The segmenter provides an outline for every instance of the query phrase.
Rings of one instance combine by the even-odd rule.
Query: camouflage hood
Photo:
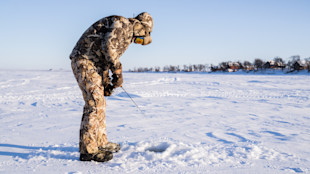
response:
[[[139,14],[135,19],[139,20],[144,27],[147,33],[148,32],[152,32],[153,28],[153,20],[152,16],[148,13],[146,12],[142,12],[144,13]]]
[[[142,45],[146,45],[152,42],[152,37],[151,39],[150,33],[152,32],[153,28],[153,20],[152,16],[148,13],[146,12],[144,12],[140,14],[136,17],[134,18],[129,18],[130,21],[133,25],[133,33],[134,37],[139,36],[145,37],[144,38],[144,44]]]

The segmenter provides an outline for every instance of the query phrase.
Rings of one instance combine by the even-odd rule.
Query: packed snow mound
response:
[[[231,166],[235,168],[244,167],[249,167],[249,168],[255,164],[255,160],[263,160],[283,162],[288,161],[286,160],[298,161],[298,158],[286,153],[281,153],[271,149],[258,145],[249,142],[239,146],[233,143],[216,144],[198,143],[189,144],[172,140],[167,140],[162,142],[156,141],[126,142],[122,143],[122,147],[120,151],[114,155],[114,159],[108,163],[100,164],[110,168],[111,171],[120,172],[124,171],[129,172],[147,172],[154,168],[159,169],[169,169],[179,168],[186,171],[195,171],[196,168],[210,166],[208,167]],[[0,147],[24,149],[28,153],[12,153],[7,155],[14,156],[14,161],[19,163],[17,169],[21,166],[29,166],[35,173],[38,166],[48,166],[55,163],[62,163],[66,165],[71,165],[75,163],[80,163],[79,158],[78,148],[77,144],[73,145],[67,144],[57,145],[53,145],[45,147],[28,146],[24,146],[8,144],[0,144]],[[85,162],[88,163],[97,163],[95,162]],[[2,151],[0,155],[4,155]],[[303,169],[297,169],[301,171]]]

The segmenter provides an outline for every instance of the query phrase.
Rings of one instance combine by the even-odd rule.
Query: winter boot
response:
[[[116,143],[108,142],[105,146],[101,147],[99,147],[99,150],[102,151],[106,151],[113,152],[114,153],[119,151],[120,149],[120,144]]]
[[[80,161],[91,161],[91,160],[99,162],[105,162],[110,160],[114,157],[113,156],[112,152],[106,151],[99,151],[98,153],[92,154],[80,154]]]

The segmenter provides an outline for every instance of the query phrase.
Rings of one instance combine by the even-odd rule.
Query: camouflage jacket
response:
[[[103,73],[103,77],[109,77],[109,71],[110,69],[114,76],[121,76],[122,72],[122,66],[119,60],[120,56],[123,54],[130,44],[135,36],[142,36],[146,38],[146,42],[142,45],[148,45],[151,41],[150,33],[152,32],[153,25],[153,21],[152,16],[145,12],[140,14],[135,18],[127,18],[119,16],[111,16],[103,18],[96,22],[85,31],[78,41],[73,50],[70,56],[70,59],[77,59],[84,58],[93,61],[98,70],[99,74]],[[105,86],[109,82],[109,78],[104,80]]]
[[[129,20],[126,18],[118,16],[110,16],[100,20],[96,22],[84,32],[74,48],[70,56],[71,59],[78,58],[83,58],[88,59],[93,61],[96,65],[104,70],[113,69],[113,70],[118,69],[121,65],[119,58],[124,52],[128,47],[133,37],[133,27]]]

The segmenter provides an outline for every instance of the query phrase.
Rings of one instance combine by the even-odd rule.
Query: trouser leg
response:
[[[102,84],[102,77],[99,75],[93,62],[86,59],[78,59],[76,60],[72,60],[72,69],[80,88],[82,92],[85,103],[82,119],[80,130],[79,150],[81,154],[92,154],[98,152],[98,148],[107,144],[107,135],[106,130],[105,115],[106,103],[104,97],[104,88]]]

